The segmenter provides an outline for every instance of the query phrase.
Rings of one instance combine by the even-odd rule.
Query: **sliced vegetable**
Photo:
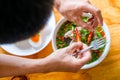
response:
[[[102,28],[101,27],[97,27],[97,31],[100,32],[102,31]]]
[[[75,31],[76,38],[76,42],[82,41],[81,40],[79,32],[77,28],[76,27],[74,31]]]
[[[84,36],[87,36],[89,33],[89,31],[85,29],[83,29],[79,32]]]
[[[90,32],[87,39],[87,40],[88,45],[91,41],[93,34],[93,32]]]
[[[82,17],[82,21],[86,23],[87,23],[88,19],[88,17]]]
[[[99,58],[97,53],[96,53],[92,51],[92,60],[91,60],[86,64],[88,64],[95,61]]]
[[[33,36],[32,35],[31,40],[34,42],[38,42],[40,39],[40,34],[37,34]]]
[[[97,27],[97,31],[101,33],[100,34],[102,35],[103,38],[105,35],[105,34],[102,28],[103,27]]]
[[[81,36],[81,41],[84,43],[86,43],[86,39],[87,41],[86,36]]]
[[[98,53],[100,51],[98,50],[92,50],[96,53]]]
[[[61,38],[64,43],[64,36],[61,37]]]
[[[96,34],[98,38],[102,38],[102,34],[100,32],[96,31]]]
[[[105,33],[103,31],[102,34],[103,38],[105,35]]]

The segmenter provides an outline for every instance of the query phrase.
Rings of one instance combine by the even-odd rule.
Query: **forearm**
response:
[[[46,60],[40,59],[28,59],[19,57],[13,56],[8,55],[0,54],[0,77],[11,76],[20,75],[32,73],[41,72],[46,72],[47,69],[45,69],[47,65],[48,64],[44,61]]]

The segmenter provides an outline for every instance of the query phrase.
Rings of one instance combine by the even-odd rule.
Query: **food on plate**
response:
[[[98,38],[105,38],[105,34],[103,29],[101,28],[103,27],[97,27],[96,26],[95,31],[92,32],[88,30],[81,28],[83,27],[78,26],[74,23],[70,21],[66,21],[66,23],[65,21],[59,29],[56,36],[56,43],[57,49],[63,48],[70,45],[74,42],[76,42],[80,41],[88,45],[89,46],[91,42],[92,41]],[[102,54],[104,50],[105,46],[97,50],[91,50],[92,55],[92,59],[89,63],[88,61],[88,64],[93,62],[97,60]],[[86,19],[83,20],[86,21],[87,17]]]
[[[32,41],[36,43],[40,41],[40,34],[37,34],[31,37],[31,39]]]
[[[34,47],[36,47],[40,46],[41,42],[41,37],[39,32],[38,34],[36,34],[29,39],[29,43]]]

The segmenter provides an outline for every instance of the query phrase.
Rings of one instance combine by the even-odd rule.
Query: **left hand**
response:
[[[69,20],[75,22],[76,23],[80,26],[86,29],[91,30],[92,30],[99,25],[102,26],[103,22],[102,16],[100,10],[94,6],[92,5],[91,4],[88,0],[55,0],[55,6],[62,15]],[[94,17],[90,22],[92,23],[90,24],[84,23],[81,19],[83,12],[91,13]]]

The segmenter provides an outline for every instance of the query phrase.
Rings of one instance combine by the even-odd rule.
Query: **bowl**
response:
[[[110,35],[107,25],[104,23],[102,27],[105,33],[106,37],[106,45],[102,54],[97,60],[91,63],[87,64],[86,64],[80,69],[86,69],[94,67],[102,62],[106,57],[109,51],[110,47]],[[67,19],[63,18],[57,23],[55,30],[54,28],[52,39],[52,44],[54,52],[56,49],[57,51],[56,40],[56,36],[58,31],[62,25],[63,23],[67,21]]]

